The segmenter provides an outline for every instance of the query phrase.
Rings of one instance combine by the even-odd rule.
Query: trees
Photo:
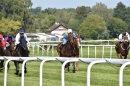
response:
[[[46,17],[40,21],[41,27],[40,27],[43,32],[51,26],[57,21],[57,18],[53,15],[49,14],[51,15],[46,15]]]
[[[87,8],[84,6],[80,6],[82,7],[77,7],[75,11],[75,18],[80,21],[80,24],[84,19],[85,17],[86,19],[87,15]]]
[[[114,17],[116,17],[122,19],[124,22],[125,20],[126,8],[126,6],[121,2],[119,2],[116,7],[115,9],[114,7]]]
[[[125,22],[118,18],[113,18],[108,22],[107,27],[109,31],[110,36],[111,38],[115,37],[116,39],[117,35],[119,35],[121,32],[128,31],[128,26]]]
[[[1,3],[3,7],[0,12],[0,18],[3,18],[1,17],[12,19],[12,20],[21,22],[21,26],[25,29],[27,30],[33,27],[31,26],[33,25],[32,22],[33,17],[32,19],[31,15],[28,10],[32,5],[31,0],[12,0],[14,1],[10,0],[1,0],[1,2],[0,3]]]
[[[97,15],[92,15],[94,14],[90,15],[83,21],[84,22],[80,24],[79,28],[79,32],[82,37],[87,38],[97,39],[99,35],[103,32],[104,32],[105,28],[106,29],[104,20],[102,20],[104,19]]]
[[[2,18],[0,21],[0,33],[3,33],[5,35],[9,34],[11,31],[12,34],[16,34],[18,29],[21,27],[21,23],[19,21],[15,21],[11,19]]]
[[[111,10],[108,9],[106,5],[100,2],[101,3],[96,3],[96,5],[92,7],[92,14],[96,14],[102,17],[106,23],[110,20],[111,17],[112,19],[112,15]]]
[[[129,30],[130,33],[130,7],[126,7],[122,2],[119,2],[114,10],[114,17],[120,18],[121,19],[127,23]]]

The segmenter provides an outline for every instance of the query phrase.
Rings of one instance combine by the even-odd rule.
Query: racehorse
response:
[[[74,40],[73,33],[69,33],[68,36],[67,43],[65,44],[64,45],[60,51],[59,46],[63,43],[59,43],[57,47],[57,51],[59,56],[62,57],[68,57],[72,58],[75,57],[74,50]],[[67,63],[65,66],[65,68],[68,68],[68,72],[70,72],[69,68],[70,64],[71,63]],[[73,73],[75,73],[75,62],[73,62]]]
[[[11,41],[7,44],[5,54],[3,50],[4,49],[0,49],[0,53],[1,51],[0,56],[13,56],[13,53],[15,45],[13,41]],[[4,65],[4,60],[1,60],[0,67],[1,71],[3,69]],[[8,63],[8,68],[9,70],[10,66]]]
[[[124,41],[121,43],[120,44],[117,49],[115,46],[116,54],[117,52],[117,56],[119,59],[123,59],[122,58],[123,55],[125,60],[126,58],[127,60],[127,56],[129,51],[129,45],[128,38],[129,37],[125,36],[123,38]]]
[[[29,57],[29,54],[27,45],[24,41],[24,43],[21,42],[18,46],[15,51],[14,56],[19,57]],[[21,76],[21,73],[19,73],[19,63],[23,63],[23,61],[14,61],[15,67],[16,67],[16,71],[15,74]],[[25,62],[24,73],[27,73],[26,63]]]
[[[81,39],[80,40],[80,35],[77,34],[76,37],[76,39],[74,39],[74,54],[76,58],[79,58],[79,50]],[[79,66],[77,61],[76,64],[76,71],[78,71],[78,66]]]

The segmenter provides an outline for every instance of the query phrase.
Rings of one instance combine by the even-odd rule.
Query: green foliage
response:
[[[82,7],[77,7],[75,13],[75,18],[81,21],[85,18],[87,17],[87,8],[84,6],[80,6]]]
[[[29,13],[30,12],[35,15],[36,15],[42,11],[42,8],[40,7],[35,7],[37,8],[33,8],[29,9]]]
[[[97,39],[98,35],[102,33],[105,29],[106,27],[105,26],[105,22],[104,21],[100,16],[96,15],[90,15],[82,22],[84,23],[81,23],[80,27],[79,25],[79,32],[82,37],[89,38]]]
[[[107,27],[109,31],[110,37],[117,37],[117,33],[119,35],[121,32],[128,31],[128,25],[126,24],[127,23],[118,18],[113,18],[108,22]]]
[[[96,3],[96,5],[92,7],[92,14],[96,14],[100,16],[104,19],[105,22],[107,22],[111,19],[109,18],[112,18],[112,15],[111,10],[108,9],[106,5],[100,2],[101,3]]]
[[[41,29],[43,32],[51,26],[57,21],[57,18],[53,15],[49,14],[51,15],[46,15],[46,17],[40,21],[41,25]]]
[[[0,32],[6,35],[10,33],[11,31],[12,34],[16,34],[18,30],[21,26],[21,23],[19,21],[15,21],[11,19],[2,18],[0,21],[0,29],[1,27]]]
[[[73,31],[78,32],[79,32],[77,28],[78,28],[79,20],[73,19],[74,18],[70,19],[69,24],[68,22],[68,27],[73,29]]]
[[[33,26],[32,21],[32,17],[28,10],[30,6],[31,8],[32,5],[31,0],[1,0],[0,3],[0,5],[1,3],[3,7],[0,12],[0,18],[4,17],[5,18],[13,19],[15,21],[19,21],[20,22],[22,27],[26,30],[28,29],[32,29],[32,24]]]
[[[119,2],[114,10],[114,17],[120,18],[121,19],[127,23],[129,30],[130,33],[130,7],[126,7],[122,2]]]
[[[114,17],[117,17],[123,20],[124,22],[125,20],[126,8],[126,6],[121,2],[119,2],[116,7],[115,9],[114,7]]]

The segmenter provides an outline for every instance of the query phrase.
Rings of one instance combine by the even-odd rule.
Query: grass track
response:
[[[97,64],[93,66],[91,72],[91,86],[118,86],[119,65],[101,64]],[[43,75],[43,86],[61,86],[61,63],[56,61],[52,61],[50,62],[46,62],[44,66],[42,67],[44,68]],[[75,73],[68,73],[66,69],[65,72],[65,86],[86,86],[86,72],[88,65],[88,64],[83,63],[79,63],[79,71]],[[27,62],[27,68],[28,72],[29,73],[25,74],[25,86],[39,86],[39,72],[40,62],[38,61],[33,61],[31,62]],[[7,86],[21,86],[21,77],[14,75],[15,69],[13,62],[10,62],[11,66],[10,70],[8,70],[8,73]],[[130,79],[129,81],[130,75],[130,67],[126,67],[124,71],[124,76],[123,78],[124,86],[129,86],[130,84]],[[0,72],[0,86],[3,86],[4,82],[4,70]],[[83,52],[85,57],[87,54],[85,50],[87,50],[87,48],[84,48]],[[108,56],[107,53],[109,54],[109,50],[106,49],[105,54],[106,55]],[[49,53],[50,57],[51,55],[51,50]],[[97,57],[100,57],[100,54],[98,54]],[[100,52],[100,48],[99,47],[98,52]],[[55,52],[55,56],[57,56],[56,51]],[[116,58],[116,53],[115,55],[113,54],[115,57],[113,58]],[[94,50],[94,48],[90,48],[92,49],[93,52]],[[92,55],[91,57],[95,56],[92,54],[91,54]],[[72,64],[71,66],[71,71],[72,69]],[[115,52],[114,50],[113,53]],[[20,67],[21,69],[21,64]],[[33,56],[32,54],[31,56]],[[36,54],[35,56],[37,56]]]

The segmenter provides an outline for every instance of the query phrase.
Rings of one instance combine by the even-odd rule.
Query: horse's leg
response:
[[[10,64],[8,63],[7,67],[8,65],[8,69],[10,69]]]
[[[79,66],[78,62],[76,62],[76,71],[78,71],[78,66]],[[76,58],[79,58],[79,56],[76,56]]]
[[[0,70],[2,70],[1,67],[2,69],[2,64],[0,60]]]
[[[67,63],[67,68],[69,73],[70,72],[69,65],[70,67],[70,63]]]
[[[127,55],[126,56],[125,54],[124,59],[127,59]]]
[[[18,75],[19,73],[19,65],[18,61],[14,61],[14,64],[16,68],[16,70],[15,74]]]
[[[73,73],[75,73],[75,62],[73,62]]]
[[[117,54],[118,59],[120,59],[120,54]]]
[[[4,60],[1,60],[1,65],[0,70],[3,70],[4,66]]]
[[[24,73],[27,73],[26,62],[24,68]]]

